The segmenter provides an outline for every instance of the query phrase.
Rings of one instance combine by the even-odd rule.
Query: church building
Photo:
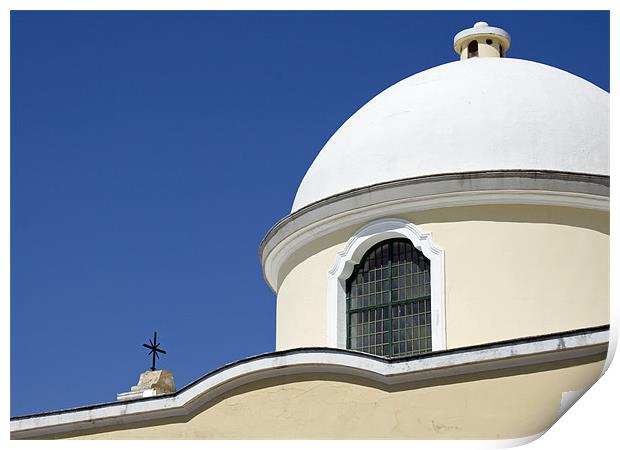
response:
[[[607,357],[609,330],[609,94],[582,78],[537,62],[508,58],[512,39],[505,30],[480,22],[454,36],[454,49],[459,59],[413,75],[384,90],[350,117],[327,142],[304,176],[289,214],[270,228],[260,245],[259,254],[265,280],[277,297],[276,351],[228,364],[177,390],[169,372],[146,372],[131,392],[119,394],[116,402],[11,418],[12,439],[298,439],[530,439],[543,433],[602,375]]]

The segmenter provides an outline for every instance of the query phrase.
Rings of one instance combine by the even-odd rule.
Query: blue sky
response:
[[[609,91],[609,15],[605,12],[432,12],[12,12],[11,25],[11,416],[116,400],[115,393],[127,391],[151,365],[143,346],[155,329],[167,353],[158,365],[172,371],[179,388],[221,365],[275,348],[275,296],[263,281],[257,246],[270,227],[289,212],[298,184],[321,147],[349,116],[383,89],[416,72],[458,59],[451,46],[454,34],[481,19],[508,30],[514,39],[508,57],[534,60],[569,71]]]

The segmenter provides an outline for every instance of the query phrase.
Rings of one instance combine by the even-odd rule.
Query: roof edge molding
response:
[[[320,200],[292,213],[275,224],[268,232],[260,244],[259,254],[266,282],[276,293],[281,281],[278,277],[279,269],[291,254],[310,242],[345,227],[405,212],[411,212],[448,207],[500,204],[517,204],[573,207],[605,211],[609,211],[609,176],[579,173],[533,170],[500,170],[442,174],[401,179],[355,189]]]
[[[327,348],[308,348],[288,350],[260,355],[227,365],[203,377],[175,393],[153,398],[132,400],[12,418],[10,425],[12,439],[62,436],[63,434],[96,430],[107,426],[132,423],[147,426],[153,420],[182,418],[192,414],[210,401],[237,387],[262,380],[287,375],[314,373],[344,374],[392,386],[405,383],[472,374],[504,369],[524,367],[553,362],[577,360],[598,355],[601,359],[606,357],[609,339],[609,325],[459,348],[394,360],[347,350]]]

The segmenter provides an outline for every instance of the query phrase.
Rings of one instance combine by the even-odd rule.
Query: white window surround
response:
[[[327,346],[346,349],[346,281],[350,276],[355,266],[372,246],[384,240],[403,237],[407,239],[431,261],[431,299],[432,351],[446,350],[445,321],[444,278],[444,252],[433,243],[431,233],[423,233],[413,224],[405,220],[393,218],[386,218],[374,221],[364,226],[351,236],[342,251],[338,252],[333,266],[328,272],[326,300],[326,306]]]

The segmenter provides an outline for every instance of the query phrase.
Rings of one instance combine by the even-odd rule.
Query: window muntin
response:
[[[432,351],[430,279],[430,261],[406,239],[391,239],[381,242],[368,250],[346,283],[347,315],[347,348],[387,357],[395,357],[408,356]]]

